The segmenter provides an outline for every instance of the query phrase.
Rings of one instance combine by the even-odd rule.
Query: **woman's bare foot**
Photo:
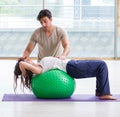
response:
[[[117,100],[117,98],[116,98],[111,95],[102,95],[104,96],[99,96],[99,99],[104,100]]]

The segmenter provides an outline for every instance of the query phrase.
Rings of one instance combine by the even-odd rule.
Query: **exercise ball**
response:
[[[75,80],[66,73],[63,71],[56,69],[52,69],[54,70],[50,70],[39,75],[35,75],[32,79],[31,85],[32,89],[32,90],[34,94],[37,98],[66,98],[70,97],[73,93],[75,89]]]

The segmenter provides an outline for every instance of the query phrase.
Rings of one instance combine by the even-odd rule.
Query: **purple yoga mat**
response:
[[[77,102],[120,102],[120,94],[118,95],[112,95],[114,96],[118,99],[116,100],[101,100],[97,97],[91,94],[75,94],[70,97],[71,98],[56,99],[43,99],[37,98],[32,94],[4,94],[2,101],[62,101]]]

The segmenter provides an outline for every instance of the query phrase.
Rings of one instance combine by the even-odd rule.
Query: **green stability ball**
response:
[[[53,70],[48,71],[42,74],[34,76],[32,79],[32,83],[31,84],[32,90],[35,96],[39,98],[66,98],[70,97],[73,93],[75,89],[75,80],[66,73],[62,71],[57,69],[53,69]]]

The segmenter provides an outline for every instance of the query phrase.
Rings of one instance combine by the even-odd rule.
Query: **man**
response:
[[[44,9],[40,11],[37,17],[37,20],[41,22],[42,27],[39,28],[34,31],[28,44],[24,52],[23,53],[23,58],[25,58],[29,59],[29,57],[34,48],[35,48],[36,44],[38,44],[38,63],[43,57],[48,56],[52,56],[57,57],[61,59],[65,59],[68,54],[69,54],[70,48],[69,42],[67,36],[67,35],[63,29],[52,24],[52,15],[50,11],[46,9]]]

